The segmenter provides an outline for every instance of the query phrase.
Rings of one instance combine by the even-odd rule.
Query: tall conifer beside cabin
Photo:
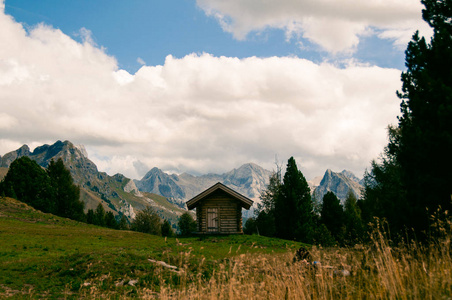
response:
[[[199,234],[242,234],[242,207],[248,210],[252,206],[253,201],[228,187],[219,182],[185,203],[190,211],[196,207],[197,229]]]

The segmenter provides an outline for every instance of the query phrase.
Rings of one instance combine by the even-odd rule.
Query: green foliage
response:
[[[389,149],[396,159],[401,168],[401,181],[407,192],[407,226],[418,232],[428,229],[430,215],[439,207],[445,210],[451,210],[452,180],[452,113],[452,24],[450,20],[452,16],[452,1],[424,0],[423,18],[433,29],[434,34],[429,44],[416,33],[406,49],[406,61],[407,71],[402,74],[403,89],[398,95],[402,99],[401,108],[402,115],[399,119],[399,126],[400,134],[389,145]]]
[[[197,224],[196,222],[188,212],[186,212],[181,215],[179,219],[178,224],[179,229],[182,236],[188,236],[190,235],[197,230]]]
[[[334,246],[337,243],[336,240],[328,229],[325,224],[321,223],[318,223],[317,227],[315,229],[315,235],[313,239],[313,244],[321,245],[324,247]]]
[[[52,189],[51,181],[45,170],[34,161],[27,157],[20,157],[11,164],[8,172],[1,184],[0,188],[5,195],[9,197],[13,197],[34,207],[44,212],[54,213],[56,209],[56,204],[52,201],[55,193]]]
[[[260,197],[261,203],[258,204],[258,207],[255,213],[256,216],[255,223],[257,233],[261,235],[270,237],[274,237],[276,233],[275,216],[275,203],[280,191],[281,185],[281,175],[279,167],[277,171],[272,173],[269,178],[269,183],[266,188],[261,194]]]
[[[243,229],[244,234],[252,235],[258,233],[256,224],[256,220],[253,218],[248,218],[246,221],[244,226]]]
[[[121,214],[121,217],[118,225],[120,230],[127,230],[129,229],[129,225],[127,219],[124,214]]]
[[[151,206],[147,206],[146,208],[142,210],[137,213],[135,218],[131,225],[131,230],[150,234],[157,235],[161,235],[161,219]]]
[[[94,225],[102,226],[104,227],[106,226],[105,217],[105,210],[102,204],[100,203],[99,203],[94,212]]]
[[[363,241],[364,235],[364,225],[361,218],[361,212],[358,206],[356,197],[353,192],[349,191],[344,205],[344,218],[345,232],[344,243],[351,246]]]
[[[337,242],[342,243],[344,236],[344,229],[343,225],[344,221],[344,212],[339,200],[333,192],[329,191],[323,196],[323,201],[320,220],[322,224],[324,224],[333,237]]]
[[[275,237],[276,235],[276,230],[275,221],[274,210],[270,210],[272,211],[260,211],[256,218],[256,230],[258,234],[263,236],[270,237]]]
[[[161,232],[162,236],[167,237],[171,237],[175,234],[174,233],[172,229],[171,223],[167,220],[165,219],[162,224],[161,227]]]
[[[362,218],[365,223],[372,222],[374,217],[387,220],[390,226],[391,232],[395,233],[404,231],[409,221],[409,213],[406,211],[410,209],[405,189],[401,181],[401,168],[394,156],[390,154],[388,149],[386,148],[380,163],[373,161],[371,172],[366,172],[364,179],[364,185],[363,200],[358,202],[362,212]],[[390,126],[389,131],[390,140],[395,138],[397,131]]]
[[[47,173],[50,178],[51,184],[53,191],[53,201],[56,207],[55,212],[56,215],[80,221],[84,221],[85,217],[84,212],[84,203],[80,199],[80,188],[73,183],[73,179],[68,169],[64,165],[63,161],[60,157],[56,162],[52,158],[47,168]]]
[[[109,228],[115,229],[119,229],[119,225],[115,218],[115,217],[112,211],[107,211],[105,215],[105,226]]]
[[[95,224],[95,216],[94,211],[93,209],[89,209],[87,212],[86,217],[86,222],[89,224]]]
[[[401,100],[401,114],[397,128],[389,128],[389,142],[380,164],[373,161],[371,173],[367,176],[368,182],[365,189],[364,201],[361,205],[364,219],[374,216],[387,219],[392,232],[403,235],[406,230],[413,230],[417,238],[425,238],[428,233],[430,215],[439,208],[444,211],[451,210],[452,180],[452,129],[452,50],[451,46],[452,42],[452,1],[423,0],[424,7],[423,18],[433,29],[433,36],[429,43],[416,32],[408,45],[406,52],[406,71],[402,73],[402,90],[397,94]]]
[[[275,217],[276,235],[281,238],[288,239],[295,239],[302,242],[309,243],[313,242],[315,226],[314,221],[313,204],[311,198],[309,187],[305,178],[299,170],[293,157],[288,160],[286,171],[281,187],[275,202]]]

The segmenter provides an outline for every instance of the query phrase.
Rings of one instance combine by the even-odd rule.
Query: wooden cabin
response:
[[[242,207],[248,210],[252,206],[253,201],[219,182],[185,203],[190,211],[196,207],[197,229],[199,234],[242,234]]]

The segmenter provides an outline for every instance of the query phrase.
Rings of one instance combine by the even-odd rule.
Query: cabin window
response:
[[[218,232],[218,208],[208,208],[207,211],[207,231],[210,232]]]

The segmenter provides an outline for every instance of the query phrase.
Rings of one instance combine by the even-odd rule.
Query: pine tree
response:
[[[119,229],[122,230],[128,230],[129,228],[128,222],[126,216],[123,214],[122,213],[119,223]]]
[[[120,228],[119,227],[118,223],[115,218],[115,217],[112,211],[107,211],[105,215],[105,226],[109,228],[116,229]]]
[[[30,205],[35,208],[44,212],[53,213],[55,212],[55,205],[53,201],[53,192],[49,176],[46,174],[45,170],[34,161],[29,158],[24,156],[19,158],[12,162],[8,171],[1,185],[2,191],[6,196],[15,198]]]
[[[93,209],[89,209],[87,212],[86,217],[86,222],[89,224],[95,224],[95,216],[94,211]]]
[[[102,204],[100,203],[99,203],[94,212],[94,224],[96,225],[105,227],[106,226],[105,217],[105,210]]]
[[[178,225],[180,232],[181,236],[188,236],[190,235],[197,230],[197,224],[196,222],[188,212],[184,212],[179,218]]]
[[[310,190],[306,180],[301,171],[299,171],[294,158],[292,156],[288,161],[285,173],[281,187],[275,202],[275,215],[276,235],[281,238],[288,239],[295,239],[304,242],[309,243],[313,241],[315,227],[314,223],[313,204],[311,200]]]
[[[278,171],[271,174],[269,178],[269,183],[266,188],[261,194],[260,197],[261,203],[258,204],[258,207],[255,213],[256,217],[254,226],[256,226],[256,232],[260,235],[274,237],[276,232],[275,221],[275,206],[276,198],[278,197],[281,185],[281,175],[279,167]]]
[[[81,221],[85,218],[84,211],[84,203],[80,199],[80,189],[74,182],[69,170],[64,165],[64,161],[60,158],[55,162],[52,158],[47,168],[47,174],[49,175],[53,192],[53,201],[55,204],[55,214],[59,216]]]
[[[444,210],[451,210],[452,180],[452,48],[452,0],[423,0],[424,7],[423,18],[433,29],[433,36],[429,44],[417,31],[406,49],[406,63],[407,71],[402,74],[402,91],[397,95],[402,99],[401,108],[402,115],[399,119],[399,128],[400,133],[389,145],[389,152],[395,156],[397,162],[400,166],[402,184],[407,193],[405,210],[399,213],[407,213],[407,228],[414,228],[417,233],[428,229],[429,219],[431,213],[440,207]]]
[[[171,237],[175,234],[174,233],[172,229],[171,224],[168,220],[165,219],[162,224],[161,227],[161,232],[162,236],[167,237]]]
[[[344,233],[345,229],[343,228],[344,224],[344,212],[340,201],[334,193],[329,191],[323,196],[323,201],[320,220],[326,227],[331,233],[333,237],[337,242],[342,243],[344,237]]]
[[[364,232],[364,228],[361,217],[361,212],[358,206],[356,197],[353,192],[349,191],[346,199],[344,205],[344,222],[346,230],[345,231],[345,244],[352,246],[359,242],[363,240]]]

